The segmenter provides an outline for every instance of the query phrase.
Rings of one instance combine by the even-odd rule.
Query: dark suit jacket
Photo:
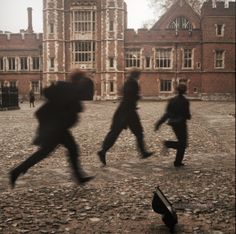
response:
[[[170,99],[167,105],[166,111],[164,115],[157,121],[156,125],[159,126],[167,120],[170,125],[185,123],[187,119],[191,119],[190,109],[189,106],[189,102],[185,96],[181,95],[178,95]]]
[[[68,129],[74,125],[78,120],[78,113],[83,110],[81,102],[79,96],[79,91],[77,87],[71,83],[67,82],[61,82],[61,81],[56,84],[50,86],[50,87],[43,89],[43,94],[47,100],[36,112],[35,115],[39,122],[39,126],[37,131],[37,135],[33,143],[39,145],[42,143],[48,143],[52,142],[52,139],[60,138],[63,133]]]
[[[128,79],[125,83],[123,89],[123,96],[121,101],[113,117],[113,120],[112,127],[119,127],[126,128],[129,120],[132,118],[132,115],[135,111],[136,113],[137,106],[137,102],[140,98],[139,93],[140,92],[139,85],[136,79],[132,78],[128,78]]]

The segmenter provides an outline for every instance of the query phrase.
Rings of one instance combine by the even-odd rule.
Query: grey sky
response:
[[[42,4],[43,0],[0,0],[0,30],[4,31],[17,32],[21,29],[27,29],[27,7],[33,7],[33,27],[35,32],[42,32]],[[158,19],[159,16],[155,17],[152,10],[148,4],[148,0],[124,0],[127,4],[128,10],[128,27],[136,29],[142,27],[144,22],[154,19]]]

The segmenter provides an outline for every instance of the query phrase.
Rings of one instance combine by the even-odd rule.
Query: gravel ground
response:
[[[21,104],[21,110],[0,112],[0,233],[6,234],[25,233],[76,233],[80,234],[131,233],[144,234],[169,233],[162,221],[160,216],[153,211],[151,206],[152,196],[156,186],[160,187],[176,209],[179,223],[176,227],[176,233],[207,233],[212,234],[235,233],[235,104],[231,102],[191,102],[192,119],[189,123],[189,147],[186,152],[184,161],[187,166],[176,169],[173,165],[175,151],[170,150],[167,156],[161,155],[161,142],[165,139],[174,139],[174,135],[168,125],[164,124],[158,132],[154,132],[154,123],[162,114],[165,108],[166,102],[143,101],[139,103],[139,111],[145,134],[145,139],[148,149],[155,152],[154,156],[146,160],[142,160],[136,149],[135,137],[127,130],[123,131],[116,143],[107,155],[107,167],[102,168],[96,154],[109,128],[112,116],[118,103],[114,102],[85,102],[85,112],[81,114],[80,123],[71,130],[80,146],[81,154],[81,161],[85,170],[90,174],[97,175],[93,181],[84,186],[78,186],[71,176],[71,170],[68,165],[65,148],[60,147],[49,157],[29,170],[27,174],[19,178],[15,189],[10,189],[8,175],[9,170],[33,153],[37,148],[31,144],[37,126],[37,122],[34,117],[34,112],[41,103],[37,103],[36,108],[29,108],[28,103]]]

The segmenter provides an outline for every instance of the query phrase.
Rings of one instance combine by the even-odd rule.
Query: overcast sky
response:
[[[17,32],[21,29],[27,29],[28,24],[27,20],[27,7],[33,7],[33,28],[35,32],[42,32],[42,4],[43,0],[0,0],[0,30],[4,31]],[[128,10],[128,27],[137,29],[142,27],[144,22],[154,19],[158,19],[158,16],[154,16],[154,14],[151,8],[148,4],[149,0],[124,0],[127,4]]]

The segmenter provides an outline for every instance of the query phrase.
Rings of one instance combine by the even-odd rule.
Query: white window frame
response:
[[[182,69],[193,69],[194,61],[194,49],[192,48],[183,48],[182,51]],[[191,65],[192,66],[185,66],[186,63],[187,65],[190,61]],[[190,53],[187,51],[191,51],[191,53]]]
[[[160,79],[160,85],[159,89],[160,93],[171,93],[173,89],[173,84],[172,79]],[[165,86],[164,91],[162,88]],[[168,89],[169,88],[171,89]],[[165,90],[166,89],[168,90]]]
[[[155,49],[155,69],[166,70],[171,70],[173,67],[173,48],[169,47],[160,47]],[[167,66],[165,65],[166,63],[167,65]]]
[[[76,10],[73,10],[72,13],[72,29],[74,33],[80,33],[95,32],[96,14],[94,10],[88,9],[80,9]]]
[[[151,67],[152,63],[151,65],[152,61],[152,60],[151,56],[146,56],[145,59],[145,69],[151,69],[152,65]],[[146,65],[150,64],[149,65],[149,66]],[[148,63],[147,61],[148,59]]]
[[[32,71],[39,71],[40,69],[40,57],[36,56],[34,56],[30,59],[32,60]]]
[[[25,71],[29,70],[29,68],[28,57],[24,56],[21,56],[19,59],[20,65],[19,63],[20,66],[19,67],[20,71]]]
[[[82,63],[95,65],[95,57],[96,45],[95,41],[91,41],[87,40],[85,41],[74,41],[72,44],[73,64],[80,64]]]
[[[180,16],[176,18],[169,24],[168,28],[170,29],[174,29],[175,31],[182,30],[187,30],[192,31],[193,27],[191,22],[184,16]]]
[[[219,37],[223,37],[224,36],[224,32],[225,24],[215,24],[216,36]],[[221,26],[221,31],[220,29],[221,33],[220,34],[218,28],[219,26]]]
[[[125,51],[125,67],[128,68],[140,68],[141,66],[141,49],[139,48],[127,48]]]
[[[215,50],[214,53],[214,68],[217,69],[224,69],[225,67],[225,52],[226,51],[222,50],[218,49],[220,50]],[[220,66],[217,66],[218,60],[221,61],[222,65],[223,66],[218,67]],[[218,57],[217,59],[218,53],[221,53],[222,57],[220,58]]]
[[[8,62],[8,70],[11,71],[16,71],[17,69],[17,62],[16,57],[9,57],[7,58]]]

